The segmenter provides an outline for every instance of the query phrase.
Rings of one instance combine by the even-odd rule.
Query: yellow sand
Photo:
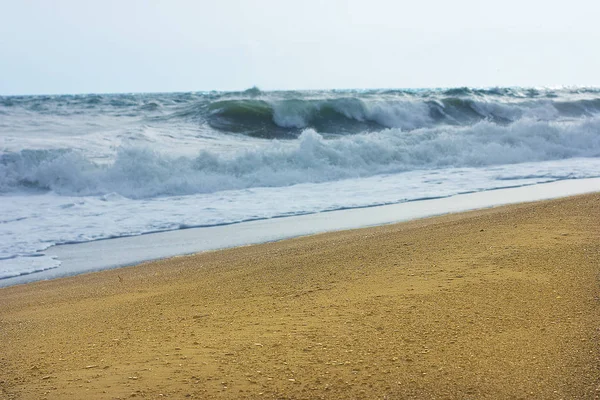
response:
[[[0,289],[0,399],[226,398],[331,399],[481,399],[485,398],[592,399],[600,394],[599,330],[600,222],[600,194],[491,209],[388,226],[321,235],[166,260],[123,269]]]

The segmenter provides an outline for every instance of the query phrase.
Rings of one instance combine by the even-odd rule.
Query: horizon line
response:
[[[600,89],[600,86],[588,85],[534,85],[530,86],[514,85],[468,86],[464,85],[460,86],[401,87],[380,87],[360,88],[356,87],[352,88],[316,88],[294,89],[262,89],[255,85],[244,89],[236,90],[223,90],[219,89],[201,90],[150,91],[128,91],[118,92],[108,91],[64,93],[36,93],[14,94],[0,94],[0,97],[17,97],[40,96],[75,96],[98,95],[146,95],[169,94],[200,93],[241,93],[255,91],[257,90],[262,93],[293,92],[343,91],[382,91],[386,90],[411,91],[441,91],[455,89],[476,89],[480,90],[503,89],[541,89],[545,90],[578,89]]]

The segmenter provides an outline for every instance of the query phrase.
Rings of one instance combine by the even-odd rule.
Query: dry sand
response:
[[[335,399],[480,399],[484,398],[591,399],[600,395],[599,342],[600,194],[492,209],[369,229],[333,233],[171,259],[134,267],[0,289],[0,397],[4,399],[226,398]]]

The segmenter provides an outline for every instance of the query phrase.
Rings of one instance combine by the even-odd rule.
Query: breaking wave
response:
[[[325,137],[312,128],[302,130],[297,141],[266,141],[262,146],[236,150],[230,153],[203,150],[193,157],[176,156],[160,152],[150,147],[122,147],[110,163],[98,164],[75,150],[39,150],[27,149],[0,155],[0,191],[4,193],[27,190],[53,191],[63,195],[98,195],[114,193],[134,199],[213,192],[224,190],[260,187],[278,187],[310,182],[314,183],[414,170],[453,167],[473,167],[583,157],[600,157],[600,117],[587,117],[569,121],[545,121],[524,117],[511,124],[499,124],[489,120],[483,120],[467,126],[436,126],[405,131],[397,128],[333,138]],[[274,109],[261,103],[252,103],[249,120],[262,113],[268,115]],[[280,123],[301,128],[305,120],[282,119]],[[356,105],[357,115],[365,110]],[[274,118],[283,118],[281,113]]]
[[[212,128],[225,132],[245,134],[251,136],[271,139],[276,138],[296,138],[306,129],[312,129],[321,134],[340,135],[379,131],[391,128],[395,128],[407,131],[446,125],[453,126],[472,125],[482,121],[488,121],[504,125],[526,118],[548,121],[567,118],[579,118],[592,116],[600,114],[600,99],[581,99],[570,101],[561,101],[546,99],[515,102],[499,101],[492,101],[475,97],[445,96],[418,98],[405,96],[405,98],[377,98],[346,97],[307,99],[294,98],[290,99],[249,98],[220,100],[202,106],[198,109],[194,106],[181,116],[197,115]]]
[[[28,118],[34,121],[41,115],[79,118],[83,115],[99,118],[112,117],[139,118],[139,122],[155,125],[160,124],[171,126],[175,123],[193,124],[200,128],[205,127],[226,134],[243,135],[267,139],[296,139],[308,128],[327,137],[397,129],[407,131],[448,126],[459,127],[470,126],[486,121],[501,125],[508,125],[523,119],[529,119],[549,122],[600,116],[600,90],[596,88],[565,88],[561,89],[529,88],[463,88],[416,90],[370,90],[302,91],[264,92],[254,87],[240,92],[191,92],[187,93],[41,96],[20,96],[0,97],[0,114],[17,115],[19,123]]]

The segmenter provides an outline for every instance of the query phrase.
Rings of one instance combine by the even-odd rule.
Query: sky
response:
[[[255,86],[265,90],[304,89],[397,88],[528,86],[600,86],[600,25],[596,22],[600,11],[600,2],[592,0],[510,0],[496,1],[474,0],[359,0],[246,0],[145,0],[0,0],[0,95],[37,94],[240,90]]]

